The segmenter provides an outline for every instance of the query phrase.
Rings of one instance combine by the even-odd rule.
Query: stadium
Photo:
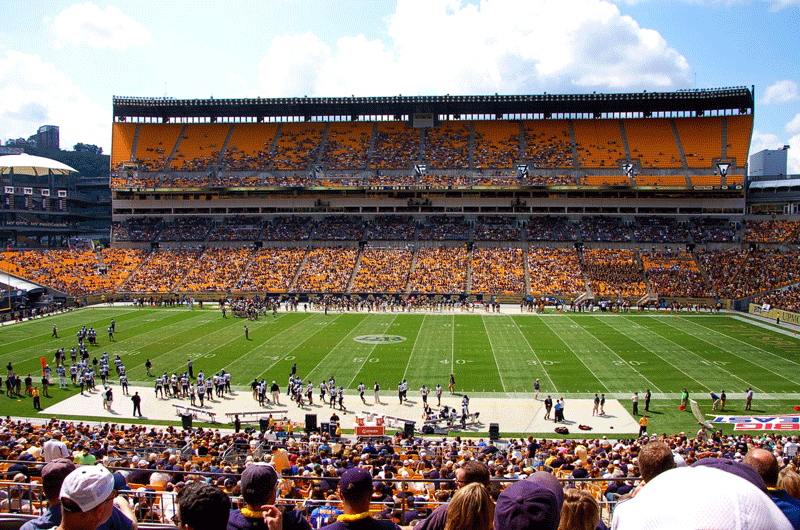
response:
[[[732,456],[745,438],[780,446],[788,464],[798,449],[779,430],[797,433],[800,389],[795,378],[800,363],[797,259],[800,221],[763,185],[752,201],[746,178],[755,107],[752,87],[613,94],[351,97],[352,98],[204,99],[114,97],[110,186],[113,212],[108,247],[86,241],[35,249],[22,244],[23,238],[5,233],[9,248],[0,257],[6,292],[0,355],[7,367],[3,414],[34,420],[7,421],[4,440],[41,439],[58,429],[72,437],[71,449],[97,453],[109,466],[130,467],[132,457],[163,469],[160,459],[176,465],[170,484],[200,473],[222,479],[268,453],[277,441],[294,456],[288,474],[336,477],[366,444],[357,434],[386,436],[374,465],[394,467],[394,476],[435,508],[438,488],[428,481],[455,474],[452,461],[478,456],[488,463],[497,485],[543,469],[574,481],[573,470],[587,468],[582,486],[606,509],[639,480],[637,456],[650,431],[662,437],[688,464],[705,456]],[[7,221],[27,223],[24,242],[53,242],[49,227],[30,220],[70,216],[8,192],[4,214]],[[3,173],[4,186],[56,198],[56,181]],[[170,523],[168,503],[143,497],[142,523]],[[282,498],[306,500],[315,488],[287,479]],[[59,382],[59,360],[85,358],[85,368]],[[545,397],[566,402],[566,420],[553,423]],[[30,448],[7,443],[5,471]],[[139,392],[145,414],[130,413],[129,395]],[[168,489],[144,477],[127,481],[159,492]],[[403,500],[389,518],[402,521],[413,507]],[[206,403],[195,401],[195,385],[209,384]],[[603,461],[632,484],[587,463]],[[482,439],[503,447],[495,460]],[[329,438],[354,437],[319,451]],[[118,402],[103,400],[111,387]]]

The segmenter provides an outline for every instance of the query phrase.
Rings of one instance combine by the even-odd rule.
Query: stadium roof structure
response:
[[[659,112],[692,112],[698,115],[711,111],[734,110],[744,114],[752,112],[754,105],[754,90],[745,87],[681,90],[674,92],[657,92],[593,94],[570,94],[439,96],[343,97],[252,98],[246,99],[190,99],[119,97],[113,97],[113,115],[115,121],[124,121],[128,118],[158,118],[166,122],[173,118],[208,118],[212,120],[235,117],[264,119],[270,117],[348,116],[353,117],[378,115],[409,116],[421,113],[430,113],[442,116],[494,114],[500,119],[503,115],[524,114],[588,114],[597,117],[612,113],[640,113],[646,117]]]
[[[75,169],[55,160],[23,153],[24,154],[10,155],[0,157],[0,174],[5,175],[10,173],[38,176],[51,174],[60,175],[65,175],[71,173],[78,173]]]

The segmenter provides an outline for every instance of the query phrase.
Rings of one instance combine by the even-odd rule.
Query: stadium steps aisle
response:
[[[364,247],[360,247],[354,264],[352,272],[347,284],[346,289],[347,294],[352,292],[354,282],[359,270],[363,255],[364,251]]]
[[[670,119],[670,123],[678,150],[680,157],[681,163],[684,170],[688,170],[688,165],[677,128],[676,124],[674,119]],[[690,186],[692,185],[686,172],[687,178],[687,185]]]
[[[183,127],[169,156],[165,163],[165,169],[169,169],[175,156],[186,133],[189,124],[185,124]]]
[[[127,291],[127,286],[130,281],[144,265],[149,258],[152,253],[152,249],[137,265],[129,274],[127,278],[120,284],[116,290],[116,292],[122,292]]]
[[[528,252],[526,248],[523,252],[523,262],[524,280],[525,290],[524,295],[529,296],[531,292],[530,281],[530,269],[529,265]]]
[[[130,160],[132,161],[136,160],[136,154],[139,137],[140,130],[141,124],[137,124],[136,127],[133,140],[131,152],[130,156]]]
[[[727,138],[727,117],[723,116],[722,119],[722,131],[721,140],[722,138],[721,147],[721,158],[727,158],[727,147],[728,143]],[[726,185],[726,183],[723,179],[722,186]],[[725,179],[724,175],[722,178]]]
[[[172,288],[175,291],[179,291],[196,266],[202,263],[202,257],[207,253],[208,249],[204,247],[204,250],[196,255],[195,259],[184,275]]]
[[[405,289],[405,294],[410,294],[412,287],[412,280],[414,272],[416,268],[417,262],[418,257],[419,247],[415,245],[413,254],[409,270],[408,278],[407,283]]]
[[[235,124],[231,124],[226,137],[221,148],[216,163],[221,164],[227,150],[229,143],[234,131]]]
[[[472,290],[472,281],[473,263],[472,263],[474,248],[469,248],[466,261],[466,270],[465,293],[470,294]]]
[[[699,260],[694,248],[689,252],[692,257],[695,265],[700,272],[706,283],[713,290],[714,283],[711,280],[707,272],[703,266],[701,260]]]
[[[315,164],[321,164],[323,156],[325,151],[330,129],[330,122],[326,123],[326,124],[321,137],[319,148],[316,155]],[[314,174],[316,179],[316,171]]]
[[[519,123],[519,144],[520,160],[527,160],[527,145],[525,135],[524,121],[520,120]]]
[[[372,166],[372,159],[376,140],[377,132],[377,127],[378,123],[377,121],[373,123],[373,126],[370,140],[367,154],[367,158],[365,166],[365,169],[370,169]]]
[[[307,248],[302,260],[298,266],[296,271],[290,284],[289,291],[294,291],[298,280],[307,262],[311,250]]]
[[[630,150],[625,130],[623,120],[619,120],[620,132],[625,153],[626,161],[630,164],[632,159],[631,158]],[[631,183],[634,184],[636,183]]]
[[[649,280],[648,274],[640,254],[638,248],[634,248],[634,257],[637,264],[642,272],[647,291],[647,295],[648,297],[654,293],[653,289]]]
[[[573,120],[568,120],[569,125],[570,137],[572,153],[572,157],[573,161],[572,166],[573,169],[579,169],[579,163],[577,147],[575,132],[574,127]]]
[[[475,122],[474,120],[470,122],[470,137],[468,151],[468,169],[475,169],[474,159],[475,149]]]

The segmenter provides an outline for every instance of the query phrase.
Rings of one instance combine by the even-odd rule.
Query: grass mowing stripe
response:
[[[437,382],[446,389],[452,365],[452,342],[444,334],[452,335],[452,319],[450,315],[429,314],[422,317],[406,368],[403,378],[413,382],[415,390],[425,384],[432,390]]]
[[[6,350],[5,354],[0,354],[0,361],[13,360],[21,355],[25,357],[26,353],[37,357],[42,356],[42,351],[54,351],[63,346],[68,354],[70,348],[77,345],[77,332],[84,324],[88,328],[101,325],[99,320],[95,321],[87,321],[86,317],[87,309],[53,316],[46,320],[35,320],[17,324],[15,332],[25,340],[5,341],[0,349],[0,353]],[[55,321],[57,325],[65,320],[71,323],[67,326],[58,326],[62,329],[59,338],[52,339],[52,325]],[[98,344],[102,343],[105,329],[101,329]],[[4,338],[9,335],[6,327],[3,331]],[[120,340],[107,346],[123,342],[125,336]],[[73,341],[65,346],[65,341]],[[42,332],[35,331],[41,327]],[[74,333],[66,334],[73,329]]]
[[[800,367],[800,363],[793,361],[792,360],[760,347],[740,339],[731,336],[718,330],[711,329],[706,326],[701,326],[704,328],[721,335],[732,341],[735,341],[760,351],[776,358],[787,365],[795,365],[791,367],[787,366],[787,371],[795,370]],[[789,346],[793,346],[794,352],[796,355],[800,353],[800,346],[796,340],[788,339],[790,340],[780,339],[781,344]],[[742,322],[753,326],[761,323],[749,321],[746,319],[736,320]],[[773,333],[781,332],[781,334],[786,334],[784,330],[774,330]],[[700,324],[693,322],[692,323],[700,326]],[[686,320],[684,317],[682,320]]]
[[[625,359],[619,352],[630,342],[629,339],[611,328],[612,335],[614,340],[615,348],[611,348],[602,338],[606,333],[607,326],[600,328],[602,318],[593,315],[584,325],[584,329],[601,345],[619,359],[611,362],[613,365],[627,368],[649,383],[648,388],[652,387],[661,392],[660,388],[651,380],[643,374],[637,367],[641,361],[634,359]]]
[[[497,357],[497,353],[498,351],[495,347],[492,340],[492,335],[489,331],[486,321],[486,317],[481,316],[481,318],[491,349],[492,357],[494,361],[497,368],[500,379],[501,384],[504,392],[508,391],[507,390]],[[505,347],[503,349],[507,354],[511,353],[509,348]]]
[[[351,377],[356,363],[360,366],[367,362],[376,345],[353,340],[356,336],[374,334],[376,325],[373,320],[372,315],[358,314],[358,322],[351,326],[344,327],[341,333],[341,337],[335,344],[322,346],[318,349],[324,354],[306,378],[319,381],[326,380],[331,376],[341,383]],[[384,315],[375,315],[379,322],[385,319],[389,319],[387,326],[394,316],[388,318]],[[334,339],[338,338],[338,334]]]
[[[730,371],[724,368],[726,362],[716,358],[707,350],[698,352],[695,338],[687,334],[683,333],[675,336],[675,328],[666,323],[666,319],[659,319],[646,320],[648,329],[650,329],[660,337],[659,341],[663,344],[666,341],[682,349],[688,353],[687,366],[691,366],[696,370],[710,371],[706,368],[713,368],[717,371],[727,375],[725,382],[720,384],[720,378],[717,381],[721,388],[736,388],[739,386],[733,384],[732,380],[738,380],[743,384],[743,388],[749,386],[756,390],[763,392],[754,384],[749,383],[741,377]],[[673,335],[667,338],[667,334]],[[687,343],[684,347],[683,343]]]
[[[515,317],[511,315],[510,320],[533,357],[533,361],[535,362],[534,366],[539,366],[539,369],[543,368],[542,363],[529,341],[527,336],[522,331]],[[557,386],[551,377],[548,371],[544,370],[544,375],[550,382],[553,392],[558,392]]]
[[[709,391],[709,386],[680,367],[681,363],[685,368],[691,367],[696,376],[698,371],[706,373],[712,380],[718,371],[709,366],[701,364],[697,365],[695,359],[691,358],[691,354],[681,347],[673,343],[674,347],[663,343],[662,337],[628,318],[623,316],[623,322],[627,321],[630,325],[624,329],[616,319],[603,319],[604,324],[615,329],[635,342],[673,369],[683,374],[690,380]],[[661,391],[677,392],[688,384],[684,381],[678,383],[677,387],[670,387]],[[659,344],[660,354],[653,346]],[[671,362],[670,356],[675,362]],[[679,362],[682,357],[683,363]]]
[[[353,363],[358,365],[352,377],[344,388],[350,389],[355,388],[354,383],[358,378],[360,383],[367,374],[371,376],[366,378],[365,386],[369,389],[371,386],[370,381],[372,378],[371,370],[365,370],[366,365],[376,358],[379,364],[381,358],[371,357],[380,343],[374,342],[369,349],[366,348],[367,344],[364,344],[364,350],[368,353],[363,357],[353,357]],[[396,314],[393,314],[390,321],[386,322],[385,327],[381,321],[385,318],[385,314],[378,318],[378,315],[371,315],[364,321],[365,329],[369,331],[373,331],[376,325],[375,321],[378,320],[378,326],[388,328],[397,318]],[[382,346],[390,346],[386,344],[380,344]],[[383,385],[388,390],[389,386]],[[379,335],[385,335],[384,332]],[[361,344],[359,341],[355,344]],[[362,359],[359,361],[356,359]]]
[[[202,353],[193,353],[198,349],[195,341],[191,346],[191,351],[180,356],[180,360],[172,361],[177,364],[177,368],[173,367],[173,371],[181,372],[186,370],[186,363],[183,359],[184,357],[205,363],[207,367],[212,366],[209,373],[224,369],[233,376],[239,378],[246,372],[249,378],[251,372],[238,369],[233,371],[232,367],[241,361],[246,361],[252,364],[259,364],[261,356],[257,354],[260,346],[273,340],[275,336],[291,328],[292,321],[288,320],[286,322],[270,320],[252,330],[250,336],[255,335],[258,340],[252,345],[244,338],[243,329],[238,328],[239,322],[224,322],[222,318],[214,324],[219,328],[214,333],[209,333],[203,338],[206,342],[199,346],[207,346]],[[241,344],[245,346],[252,346],[250,355],[236,355],[240,352]],[[178,348],[169,353],[174,357],[178,358],[178,351],[184,348]],[[252,325],[252,321],[244,325]]]
[[[494,357],[489,339],[482,321],[483,316],[472,314],[456,315],[455,321],[456,331],[454,345],[454,363],[455,389],[460,392],[496,392],[503,389],[498,384],[501,379]]]
[[[741,359],[744,363],[752,366],[745,370],[752,375],[759,370],[768,372],[789,382],[794,383],[793,379],[775,371],[763,365],[767,361],[761,357],[758,363],[753,362],[753,360],[743,357],[735,352],[735,348],[732,343],[725,344],[726,340],[718,341],[707,340],[714,335],[707,334],[700,336],[694,333],[688,332],[684,326],[674,326],[668,322],[669,325],[676,329],[681,329],[686,333],[709,345],[737,358]],[[715,331],[704,326],[699,327],[704,331],[711,331]],[[690,321],[682,319],[678,322],[687,323]],[[796,373],[796,367],[791,368],[792,373]],[[721,334],[723,337],[728,338],[725,334]]]
[[[605,358],[600,356],[598,351],[585,347],[583,341],[593,337],[568,316],[566,319],[549,317],[538,317],[557,335],[562,342],[584,365],[603,386],[607,392],[625,392],[632,391],[629,378],[621,376],[614,365]],[[638,384],[633,388],[639,388]]]
[[[151,361],[154,371],[159,372],[167,366],[173,371],[183,372],[185,364],[182,358],[191,356],[198,343],[203,343],[215,328],[219,327],[219,323],[211,321],[205,321],[196,326],[184,330],[179,334],[173,334],[163,340],[150,344],[146,347],[140,349],[138,354]],[[145,360],[132,367],[132,372],[145,371]],[[181,355],[181,361],[172,360],[178,356],[178,352],[188,349],[189,353]],[[178,342],[172,347],[168,347],[175,342]],[[197,337],[192,340],[185,340],[193,337]],[[158,367],[159,362],[165,363]],[[231,325],[224,329],[231,329]],[[133,380],[133,375],[128,376]],[[148,331],[143,335],[149,335]],[[152,354],[147,352],[153,352],[158,354]],[[197,369],[198,373],[200,369],[198,365]]]

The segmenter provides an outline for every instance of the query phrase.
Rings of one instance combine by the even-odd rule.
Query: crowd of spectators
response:
[[[645,272],[652,291],[660,296],[681,297],[711,297],[711,291],[707,285],[691,254],[684,251],[673,251],[669,250],[659,251],[639,251],[645,268]]]
[[[203,241],[206,237],[211,227],[209,219],[198,217],[178,217],[167,224],[157,237],[157,241],[172,242],[195,241]]]
[[[707,274],[713,290],[718,296],[722,296],[723,291],[728,292],[728,287],[741,268],[742,265],[747,258],[749,251],[742,249],[725,249],[721,250],[698,250],[696,254],[699,264]]]
[[[795,242],[800,241],[800,236],[798,232],[800,228],[800,221],[772,220],[757,221],[755,220],[746,220],[744,224],[744,232],[742,240],[746,243],[772,243]]]
[[[284,292],[289,290],[296,274],[299,266],[307,252],[305,248],[277,248],[265,247],[257,251],[237,282],[234,289],[239,291],[250,292],[256,291],[277,292]]]
[[[296,282],[295,291],[320,293],[327,292],[340,293],[346,291],[355,263],[358,252],[358,248],[317,248],[309,251],[305,264],[302,269]]]
[[[331,123],[322,156],[322,162],[326,164],[329,169],[364,169],[367,161],[367,155],[372,134],[372,125],[368,123],[352,122],[348,123]]]
[[[574,224],[570,223],[566,217],[556,216],[537,216],[529,219],[526,224],[525,228],[526,236],[529,241],[575,241],[576,237]]]
[[[7,270],[41,284],[49,286],[62,292],[77,295],[112,292],[118,289],[131,273],[145,257],[146,251],[128,249],[112,250],[108,249],[54,250],[43,251],[3,252],[3,260],[8,263]]]
[[[496,216],[492,217],[479,217],[473,228],[473,238],[477,241],[516,241],[520,240],[520,226],[518,226],[517,221],[514,217],[506,216]]]
[[[207,237],[211,241],[253,241],[257,240],[263,227],[263,221],[257,218],[236,216],[238,217],[226,218],[223,223],[213,226]]]
[[[679,243],[688,241],[688,232],[686,228],[664,219],[648,218],[640,220],[633,228],[635,238],[637,242],[658,243]]]
[[[633,250],[620,249],[616,250],[608,249],[585,249],[583,253],[583,268],[592,290],[596,296],[642,296],[647,294],[647,288],[642,269],[637,261]]]
[[[581,219],[580,224],[580,233],[583,241],[600,242],[631,242],[631,237],[629,227],[623,223],[621,219],[613,217],[590,217],[588,216]]]
[[[309,124],[283,124],[282,128],[269,163],[268,169],[279,170],[293,170],[304,169],[316,162],[321,150],[325,124],[317,122]]]
[[[523,251],[519,248],[492,248],[474,247],[472,254],[471,292],[475,293],[498,294],[525,294],[525,280],[523,256]]]
[[[578,253],[573,249],[553,249],[530,247],[527,256],[528,262],[530,289],[530,294],[534,296],[553,295],[557,294],[568,295],[576,295],[586,291],[582,270]]]
[[[416,263],[410,277],[410,287],[412,292],[434,293],[439,294],[461,293],[465,292],[468,260],[467,249],[460,247],[419,248]]]
[[[210,248],[205,250],[186,276],[180,285],[180,290],[184,292],[195,292],[199,291],[214,292],[230,292],[236,284],[244,269],[253,257],[253,248]]]
[[[468,239],[470,231],[470,226],[463,217],[438,216],[429,216],[418,229],[417,236],[419,240],[464,240]]]
[[[304,241],[310,239],[314,224],[313,219],[308,217],[290,216],[278,216],[271,220],[266,222],[263,234],[262,239],[266,241]]]
[[[318,222],[314,234],[314,240],[334,241],[355,240],[361,240],[364,233],[364,222],[362,218],[358,216],[331,216],[322,219]]]
[[[413,255],[413,249],[409,248],[383,249],[368,248],[364,249],[354,280],[352,288],[353,292],[369,292],[401,293],[406,291]]]
[[[567,500],[550,518],[549,528],[600,528],[600,505],[619,502],[613,516],[619,527],[648,496],[644,492],[660,483],[675,468],[718,467],[738,476],[714,475],[720,482],[700,485],[718,492],[735,487],[744,495],[739,476],[758,484],[766,500],[784,490],[788,498],[800,499],[797,450],[798,438],[787,433],[730,434],[702,429],[694,436],[683,433],[643,436],[633,439],[523,439],[513,438],[496,442],[455,437],[436,440],[403,437],[400,433],[379,443],[313,434],[277,439],[272,429],[262,433],[196,429],[191,434],[180,429],[57,421],[41,424],[5,419],[0,426],[0,469],[10,482],[2,489],[3,505],[14,512],[35,514],[39,509],[43,466],[59,456],[80,465],[101,466],[115,472],[114,487],[128,507],[123,513],[139,522],[176,523],[175,494],[197,482],[215,486],[241,508],[252,498],[251,477],[259,472],[252,465],[269,465],[270,487],[278,490],[281,503],[297,521],[310,521],[317,528],[338,515],[341,498],[334,495],[343,476],[356,467],[370,479],[372,492],[367,508],[373,518],[437,529],[437,521],[446,515],[436,508],[452,499],[450,507],[458,507],[463,492],[481,484],[498,506],[494,524],[508,516],[508,496],[549,479]],[[575,503],[588,502],[592,525],[558,526],[558,519],[584,521]],[[663,517],[675,507],[666,502]],[[694,486],[675,484],[680,492]],[[708,505],[704,517],[715,511]],[[456,517],[447,507],[447,518]],[[745,509],[741,517],[754,515]],[[323,521],[314,518],[324,512]],[[775,504],[786,507],[791,501]]]
[[[735,225],[728,219],[712,218],[692,218],[689,232],[693,240],[697,243],[732,243],[737,241],[737,230]]]
[[[524,125],[526,148],[526,159],[530,161],[534,168],[556,168],[573,166],[573,155],[568,123],[565,121],[560,124],[564,126],[559,130],[545,131],[539,129],[540,122],[532,121],[526,121]]]
[[[794,285],[782,289],[778,289],[755,297],[752,302],[759,305],[767,304],[772,307],[796,313],[800,313],[800,285]]]
[[[163,220],[158,218],[130,218],[121,223],[114,223],[112,226],[112,232],[115,241],[132,241],[136,242],[147,241],[153,241],[156,236],[163,227]]]
[[[724,285],[720,293],[722,297],[734,297],[738,298],[768,291],[796,283],[800,280],[797,264],[797,260],[800,255],[800,251],[784,252],[770,248],[769,250],[754,250],[750,252],[739,272],[729,283]]]
[[[160,249],[151,252],[140,266],[135,271],[122,286],[122,290],[137,292],[171,292],[192,268],[201,252],[197,250],[175,249]]]
[[[404,122],[389,122],[387,123],[378,123],[375,135],[371,162],[374,168],[382,169],[407,168],[414,162],[419,161],[420,135],[420,129],[408,127]]]
[[[469,167],[470,132],[470,122],[442,122],[439,127],[425,129],[424,158],[428,160],[431,168],[438,169],[460,169]]]
[[[367,225],[366,240],[413,240],[416,227],[413,219],[409,216],[379,216],[367,221]]]

